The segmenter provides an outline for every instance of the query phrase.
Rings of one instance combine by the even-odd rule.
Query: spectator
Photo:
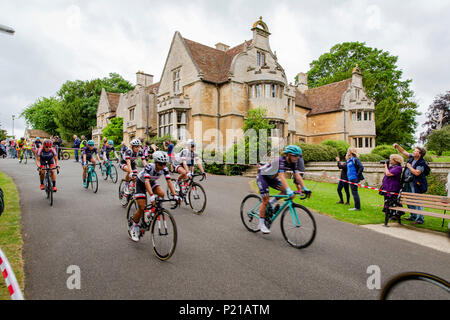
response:
[[[1,141],[0,144],[0,156],[3,157],[1,158],[6,157],[7,152],[6,149],[6,143],[5,141]]]
[[[349,185],[347,182],[341,181],[343,180],[348,181],[347,172],[347,164],[346,162],[342,163],[340,162],[340,158],[336,156],[337,165],[339,169],[341,169],[340,181],[339,181],[337,190],[340,200],[337,204],[344,204],[342,192],[343,188],[346,194],[346,200],[345,205],[350,205],[350,190]],[[346,160],[348,160],[347,157]]]
[[[385,191],[396,193],[400,192],[401,186],[401,182],[402,168],[404,160],[402,156],[397,154],[391,154],[389,162],[389,167],[387,162],[385,162],[385,175],[382,181],[381,189]],[[392,201],[395,200],[396,196],[392,194],[386,193],[380,191],[380,194],[384,195],[384,207],[383,212],[388,212],[390,206]]]
[[[346,163],[347,165],[347,176],[349,181],[354,183],[358,183],[365,178],[362,174],[364,167],[359,159],[356,150],[357,149],[350,147],[347,152],[346,157],[348,159]],[[352,183],[350,186],[354,201],[355,207],[348,210],[351,211],[360,211],[361,209],[360,200],[358,192],[358,186]]]
[[[169,139],[168,138],[164,143],[164,149],[168,151],[167,152],[169,158],[170,170],[173,171],[173,165],[172,165],[174,161],[174,156],[175,158],[174,152],[173,154],[174,145],[171,141],[170,137]]]
[[[404,185],[403,191],[407,192],[416,193],[425,193],[427,190],[427,181],[426,176],[430,173],[430,169],[427,163],[423,158],[426,154],[426,149],[422,147],[416,147],[412,154],[409,153],[402,148],[402,147],[395,143],[393,146],[395,148],[402,154],[409,157],[405,169],[403,173],[402,181]],[[424,216],[416,213],[411,213],[409,218],[405,219],[413,222],[413,224],[424,224]],[[408,205],[408,208],[423,211],[424,209],[423,207]]]
[[[81,138],[80,149],[84,150],[83,149],[87,146],[87,141],[84,135],[82,135]]]
[[[53,145],[56,151],[58,156],[58,160],[60,160],[60,146],[61,148],[60,143],[58,137],[59,136],[54,136],[53,139]]]
[[[78,154],[80,147],[81,142],[75,134],[73,137],[74,138],[74,142],[73,146],[74,150],[75,162],[79,162],[79,154]]]

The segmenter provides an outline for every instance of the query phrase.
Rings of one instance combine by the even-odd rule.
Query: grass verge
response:
[[[319,213],[330,216],[338,220],[359,225],[374,224],[380,224],[384,223],[384,214],[381,210],[385,199],[375,191],[369,189],[359,188],[358,191],[361,201],[361,211],[349,211],[354,205],[353,198],[350,190],[350,206],[341,204],[336,204],[339,200],[337,192],[337,184],[326,183],[306,180],[306,185],[313,193],[310,199],[303,200],[295,199],[294,201],[303,205]],[[425,223],[421,225],[414,225],[414,227],[427,229],[442,232],[447,232],[447,225],[450,221],[445,219],[444,227],[441,227],[442,223],[442,219],[434,218],[435,217],[425,216]],[[288,181],[292,191],[297,189],[290,178]],[[403,220],[402,224],[411,226],[411,222]],[[278,194],[276,190],[270,188],[270,194]],[[258,190],[255,180],[252,185],[254,190]],[[346,196],[343,189],[344,202]],[[406,214],[402,217],[407,217],[410,215]],[[435,212],[443,213],[441,210]]]
[[[24,272],[23,268],[24,264],[22,257],[22,247],[23,243],[21,235],[21,216],[18,192],[16,186],[11,178],[2,172],[0,172],[0,186],[4,192],[5,208],[4,212],[0,217],[0,246],[7,257],[10,263],[22,291],[23,293],[24,285]],[[1,275],[0,280],[0,300],[9,300],[10,296],[5,284],[3,277]]]

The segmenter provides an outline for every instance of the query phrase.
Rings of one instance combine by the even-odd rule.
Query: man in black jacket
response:
[[[340,200],[337,204],[344,204],[343,200],[342,189],[344,189],[346,194],[346,200],[347,198],[345,205],[350,205],[350,194],[349,185],[348,183],[343,181],[339,181],[337,190]],[[336,156],[337,165],[340,170],[341,168],[341,172],[340,179],[343,180],[348,181],[347,172],[347,166],[346,162],[342,163],[340,162],[340,158]]]
[[[428,175],[430,171],[427,163],[423,158],[426,153],[426,149],[422,147],[416,147],[412,154],[409,153],[396,143],[392,146],[396,149],[402,154],[409,158],[407,163],[402,177],[402,181],[404,182],[404,187],[403,191],[407,192],[418,193],[425,193],[427,190],[427,182],[426,175]],[[424,224],[424,217],[423,215],[411,213],[409,218],[405,219],[407,220],[414,221],[413,224]],[[408,205],[408,208],[423,211],[424,209],[423,207],[415,206]]]

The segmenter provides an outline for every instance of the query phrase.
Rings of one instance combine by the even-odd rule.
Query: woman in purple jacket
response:
[[[391,154],[389,162],[389,167],[386,161],[385,166],[385,175],[383,179],[381,188],[382,190],[397,193],[401,190],[401,183],[402,167],[404,160],[402,156],[398,154]],[[383,193],[379,192],[384,195],[384,199],[385,199],[383,212],[389,212],[388,206],[389,208],[391,201],[396,196],[392,194]]]

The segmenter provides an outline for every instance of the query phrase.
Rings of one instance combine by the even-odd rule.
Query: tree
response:
[[[119,75],[115,73],[110,73],[109,78],[97,79],[86,81],[77,80],[65,82],[57,93],[61,103],[57,105],[56,119],[55,119],[62,137],[68,139],[74,134],[82,136],[90,137],[92,128],[96,126],[96,114],[99,100],[102,88],[109,92],[119,93],[126,92],[134,89],[134,86]]]
[[[46,98],[42,97],[32,104],[25,109],[19,116],[25,118],[27,125],[33,128],[45,131],[52,135],[56,135],[58,127],[55,121],[55,115],[59,101],[59,100],[54,97]]]
[[[428,119],[422,126],[427,127],[426,131],[421,134],[420,139],[423,143],[427,140],[428,136],[435,130],[439,130],[450,123],[450,91],[448,91],[444,94],[438,95],[433,102],[429,107],[426,115]]]
[[[438,156],[441,156],[444,151],[446,151],[450,150],[450,125],[448,125],[442,128],[443,129],[433,131],[428,137],[428,141],[426,145],[427,149],[434,151],[435,151]]]
[[[113,140],[115,145],[120,145],[123,139],[123,118],[120,117],[116,117],[111,119],[110,123],[103,129],[103,137],[107,138],[109,140]]]
[[[7,131],[3,129],[0,128],[0,141],[2,141],[6,139],[7,137]]]
[[[417,123],[414,118],[419,115],[417,103],[413,101],[414,93],[410,88],[411,80],[401,80],[402,72],[397,66],[398,57],[390,55],[389,53],[375,48],[371,48],[360,42],[348,42],[339,44],[331,48],[330,52],[324,54],[310,64],[311,69],[308,73],[308,86],[312,88],[351,78],[353,69],[357,64],[362,71],[364,86],[369,97],[375,100],[375,113],[377,137],[377,142],[381,144],[391,144],[395,142],[410,146],[414,143],[413,137]]]

